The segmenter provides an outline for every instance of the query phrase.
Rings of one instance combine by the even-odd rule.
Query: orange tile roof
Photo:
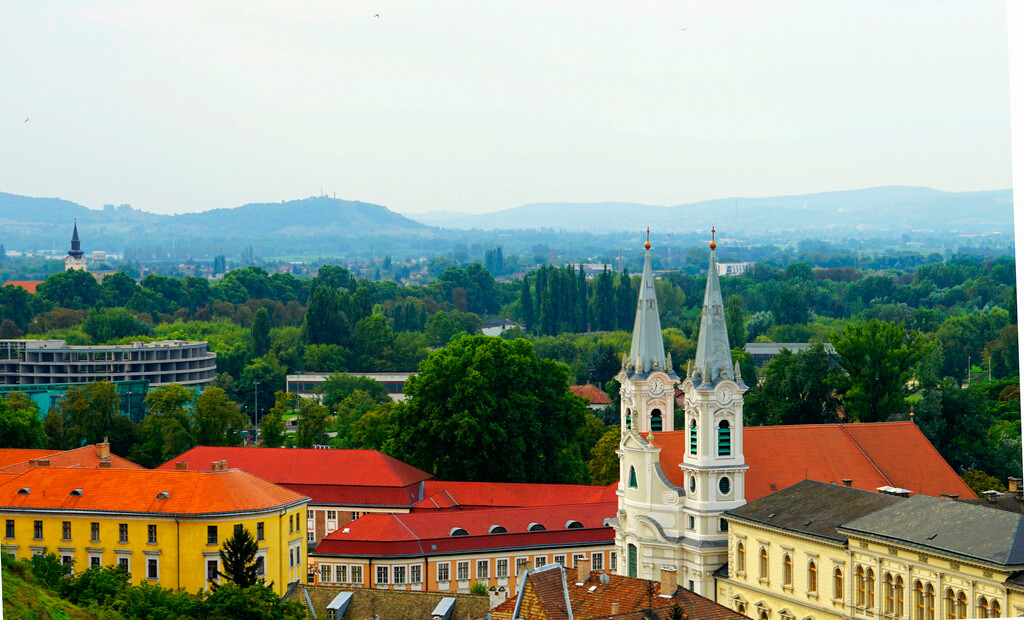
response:
[[[36,287],[44,281],[8,281],[3,285],[5,286],[9,285],[19,287],[24,289],[28,292],[33,294],[37,292]]]
[[[109,452],[109,445],[99,444],[85,446],[67,451],[53,452],[39,456],[33,456],[19,462],[4,466],[0,466],[0,473],[19,474],[38,466],[38,461],[43,460],[48,461],[48,466],[54,468],[99,468],[101,462],[110,462],[109,469],[144,469],[143,467]]]
[[[9,448],[5,449],[0,449],[0,468],[26,461],[30,459],[39,458],[58,453],[60,451],[47,449],[18,449]]]
[[[612,402],[605,392],[593,384],[588,383],[583,385],[570,385],[569,388],[571,392],[589,401],[593,405],[606,405]]]
[[[36,468],[9,478],[0,485],[0,509],[19,510],[103,511],[189,515],[218,514],[278,508],[301,503],[306,497],[238,470],[211,473],[122,469]],[[160,492],[168,492],[168,499],[157,499]],[[71,495],[74,489],[81,489],[81,495]],[[31,490],[26,494],[18,493],[23,487]]]
[[[950,493],[971,497],[969,489],[931,445],[915,424],[908,422],[887,422],[868,424],[847,424],[747,427],[743,429],[743,453],[748,469],[745,475],[745,499],[750,502],[806,479],[839,484],[844,479],[852,479],[852,487],[873,491],[882,486],[895,486],[934,496]],[[683,473],[679,467],[688,440],[686,431],[655,432],[655,445],[661,448],[660,463],[667,478],[676,486],[684,487]]]
[[[613,491],[609,500],[607,487],[597,486],[560,484],[499,483],[427,480],[424,484],[424,499],[413,507],[419,509],[443,509],[459,507],[467,508],[490,507],[517,507],[597,503],[605,501],[617,501]]]

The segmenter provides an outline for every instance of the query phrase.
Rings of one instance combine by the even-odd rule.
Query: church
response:
[[[679,584],[709,598],[715,598],[715,572],[727,562],[729,551],[728,523],[722,514],[807,479],[875,492],[973,497],[971,491],[912,422],[812,425],[743,428],[743,398],[748,389],[730,352],[713,230],[695,359],[688,361],[682,377],[675,370],[671,356],[665,354],[651,263],[651,243],[647,240],[630,351],[616,377],[620,384],[620,478],[617,489],[618,513],[607,522],[615,530],[615,547],[619,557],[618,574],[657,580],[662,570],[675,570]],[[682,392],[682,411],[675,412],[677,386]]]

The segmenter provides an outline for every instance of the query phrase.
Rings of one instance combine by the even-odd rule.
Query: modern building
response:
[[[44,415],[64,397],[68,389],[79,384],[65,383],[50,383],[52,384],[16,385],[10,385],[0,384],[0,398],[12,392],[24,393],[39,407],[40,414]],[[114,381],[115,389],[120,399],[121,407],[121,414],[136,422],[141,422],[145,416],[145,405],[144,401],[149,389],[149,380],[139,380],[137,381]]]
[[[615,530],[620,574],[654,579],[662,568],[676,569],[681,585],[711,598],[715,593],[714,574],[728,559],[729,531],[724,512],[736,510],[746,503],[806,479],[846,484],[865,490],[896,487],[915,493],[937,496],[946,493],[970,496],[971,491],[911,422],[743,428],[743,395],[747,389],[730,352],[715,252],[716,244],[713,238],[695,356],[681,377],[674,371],[672,359],[664,353],[648,243],[630,352],[624,357],[619,375],[621,402],[620,472],[618,514],[609,522]],[[675,386],[681,388],[683,405],[677,425]]]
[[[286,392],[309,398],[323,399],[319,389],[327,379],[338,373],[318,372],[294,374],[286,375]],[[367,372],[365,373],[345,373],[351,376],[369,378],[384,385],[390,398],[395,402],[399,402],[405,399],[404,386],[407,379],[417,373],[409,372]]]
[[[761,368],[784,350],[788,350],[794,353],[798,353],[811,348],[814,343],[747,343],[744,347],[745,352],[749,353],[756,367]],[[834,347],[831,343],[823,343],[826,354],[835,355],[836,351]]]
[[[736,276],[743,275],[751,264],[752,263],[738,262],[731,263],[718,263],[718,275],[727,277],[730,276]]]
[[[909,620],[984,618],[1024,615],[1024,514],[918,494],[909,498],[807,480],[724,514],[729,526],[729,562],[717,575],[716,600],[752,618],[763,620],[902,618]]]
[[[18,474],[0,474],[0,518],[4,526],[1,549],[20,558],[52,553],[79,571],[94,566],[120,565],[131,573],[133,583],[141,581],[194,592],[220,581],[220,548],[236,528],[247,528],[259,542],[257,561],[262,575],[282,595],[290,582],[303,578],[306,571],[304,513],[309,498],[234,469],[209,473],[106,468],[58,468],[43,466],[37,459],[36,466]]]
[[[0,340],[0,385],[28,386],[33,385],[76,384],[103,381],[148,381],[151,386],[179,383],[186,386],[201,388],[211,383],[216,376],[216,354],[209,352],[205,341],[168,340],[149,342],[136,341],[128,345],[71,346],[62,340]]]

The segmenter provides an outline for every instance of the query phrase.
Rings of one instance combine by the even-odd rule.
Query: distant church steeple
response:
[[[87,260],[84,255],[85,254],[81,249],[81,244],[77,229],[77,219],[75,221],[71,243],[71,247],[65,259],[65,271],[76,270],[87,271]]]
[[[77,259],[82,257],[84,253],[81,249],[79,235],[77,229],[77,220],[75,220],[72,239],[71,242],[71,249],[68,253],[68,255]]]

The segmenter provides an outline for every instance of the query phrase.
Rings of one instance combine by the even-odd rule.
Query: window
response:
[[[875,602],[875,581],[873,569],[869,568],[866,573],[866,598],[865,605],[869,608],[874,608]]]
[[[218,535],[217,526],[213,525],[209,525],[207,528],[207,544],[218,544]]]
[[[638,488],[638,486],[635,469],[633,466],[630,466],[628,486],[631,488]]]
[[[320,582],[330,582],[332,575],[332,569],[331,565],[326,564],[322,564],[320,567]]]
[[[528,563],[528,559],[524,557],[516,558],[516,577],[521,576],[526,569]]]
[[[696,480],[695,476],[691,476],[690,479],[689,483],[690,482],[689,486],[691,494],[696,492]]]
[[[857,589],[856,604],[859,606],[864,606],[865,602],[865,577],[863,567],[859,566],[858,565],[856,573],[856,585]]]
[[[15,523],[13,519],[6,519],[5,536],[7,538],[15,538]]]
[[[393,583],[397,585],[404,585],[406,582],[406,566],[394,566],[393,569]]]
[[[127,523],[120,523],[118,527],[119,535],[119,543],[128,543],[128,527]]]
[[[617,570],[617,555],[615,551],[609,551],[609,569],[613,572]]]
[[[241,535],[241,534],[243,530],[243,526],[240,524],[235,524],[233,530],[235,536]]]
[[[945,597],[946,601],[946,615],[947,619],[952,620],[956,618],[956,603],[955,594],[952,589],[947,588]]]
[[[592,570],[597,571],[603,571],[604,567],[603,557],[603,553],[599,552],[595,552],[591,554],[591,562]]]
[[[449,581],[450,577],[449,574],[450,564],[445,562],[446,563],[437,563],[437,581]]]
[[[736,548],[736,574],[745,574],[745,548],[744,543],[738,541]]]
[[[768,579],[768,553],[766,548],[762,547],[760,550],[759,565],[759,578],[766,580]]]
[[[489,560],[477,560],[477,566],[476,575],[477,579],[489,579]]]
[[[256,537],[257,541],[262,541],[265,539],[264,526],[264,522],[258,522],[256,528]]]
[[[314,511],[307,509],[306,512],[306,516],[307,520],[312,520],[314,517]]]
[[[662,415],[660,409],[653,409],[651,413],[651,423],[650,427],[651,431],[658,432],[662,431]]]
[[[307,541],[311,543],[315,541],[315,534],[313,531],[309,531],[308,533],[307,531]]]
[[[535,566],[538,568],[546,565],[547,563],[546,556],[536,556],[535,561]]]
[[[637,566],[637,547],[630,543],[627,548],[628,554],[628,576],[632,578],[636,578],[638,573]]]
[[[817,592],[817,570],[815,562],[813,560],[809,562],[807,572],[807,588],[808,592],[815,593]]]
[[[724,518],[720,518],[719,521],[719,531],[722,532],[727,532],[728,530],[728,521]]]
[[[630,409],[626,409],[626,415],[625,420],[626,428],[629,429],[631,428],[631,415],[632,413]]]
[[[783,586],[792,587],[792,563],[791,558],[789,554],[784,554],[783,561]]]
[[[388,566],[377,566],[376,583],[379,584],[389,584],[389,576],[390,570]]]
[[[999,618],[1001,612],[1000,603],[994,598],[991,602],[990,613],[989,618]]]
[[[457,580],[469,580],[469,561],[461,561],[457,563]]]
[[[148,544],[157,544],[157,524],[148,524]]]
[[[509,563],[508,559],[497,559],[495,567],[495,576],[498,578],[506,578],[509,576],[508,573]]]
[[[265,557],[262,555],[258,555],[255,562],[256,572],[257,576],[261,577],[265,576]]]
[[[363,570],[362,566],[357,565],[353,565],[350,570],[351,576],[351,583],[362,584],[363,582],[362,570]]]
[[[351,513],[351,520],[353,520],[353,521],[357,519],[361,516],[361,513],[357,511]]]
[[[691,419],[690,426],[690,455],[696,455],[697,453],[698,430],[697,423],[695,419]]]
[[[962,619],[967,618],[967,602],[965,593],[963,591],[959,591],[957,598],[957,610],[958,618]]]
[[[688,515],[687,520],[688,525],[688,529],[692,530],[695,529],[695,517],[691,515]]]
[[[901,576],[897,576],[894,583],[894,614],[898,617],[902,617],[904,613],[904,583]]]
[[[335,565],[335,571],[336,581],[341,582],[347,582],[347,573],[348,565]]]
[[[294,528],[293,517],[292,515],[289,515],[289,533],[293,533],[294,532]]]
[[[100,538],[100,530],[98,522],[91,522],[90,527],[90,542],[99,542]]]
[[[843,587],[843,579],[842,570],[838,567],[834,569],[833,582],[833,599],[837,600],[841,600],[844,598]]]
[[[101,557],[97,555],[91,555],[89,559],[90,561],[90,568],[95,567],[101,567]]]
[[[410,567],[410,583],[417,584],[422,582],[422,565],[417,564]]]
[[[34,539],[43,539],[43,524],[41,520],[34,520]]]
[[[573,567],[579,567],[579,562],[586,559],[586,554],[573,554]]]
[[[718,429],[718,456],[728,456],[731,452],[731,429],[728,421],[724,420],[720,422]]]
[[[337,511],[335,510],[327,510],[327,520],[332,520],[332,521],[337,519]]]
[[[61,558],[61,562],[63,566],[68,567],[73,566],[74,559],[72,555],[68,554],[63,554]]]
[[[129,562],[129,558],[121,556],[122,557],[118,557],[118,567],[123,570],[127,573],[130,573]]]
[[[719,482],[719,490],[722,495],[728,495],[731,489],[731,484],[729,478],[723,476]]]
[[[983,596],[978,599],[977,614],[977,618],[989,618],[989,612],[988,603],[986,597]]]
[[[207,573],[206,577],[208,582],[217,582],[219,575],[219,565],[218,560],[214,559],[208,559],[206,564],[207,568]]]
[[[895,591],[893,578],[890,573],[885,573],[885,613],[890,615],[894,613],[894,595]]]
[[[564,567],[566,566],[566,556],[561,554],[553,556],[553,562],[560,565]]]
[[[67,541],[71,540],[71,525],[70,521],[62,521],[62,540]]]
[[[155,580],[159,578],[158,575],[158,558],[147,558],[147,578],[151,580]]]

